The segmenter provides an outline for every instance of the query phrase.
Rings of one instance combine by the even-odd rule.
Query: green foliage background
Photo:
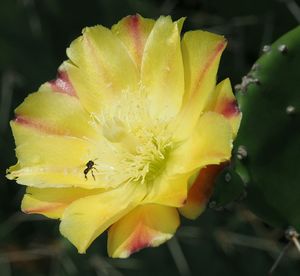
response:
[[[139,13],[146,17],[156,18],[161,14],[170,14],[175,19],[187,15],[184,31],[200,28],[223,34],[229,39],[229,45],[224,54],[219,73],[220,80],[229,76],[234,84],[239,83],[242,76],[249,71],[250,67],[257,58],[263,45],[269,44],[281,35],[299,24],[299,11],[295,1],[255,0],[250,1],[230,0],[166,0],[162,1],[138,0],[89,0],[85,1],[59,0],[1,0],[0,5],[0,130],[1,137],[0,154],[0,275],[146,275],[164,275],[187,276],[196,275],[215,276],[266,275],[285,244],[282,232],[263,223],[241,205],[235,204],[225,211],[208,210],[198,219],[192,222],[182,219],[182,225],[175,238],[159,248],[143,250],[126,260],[115,260],[107,258],[105,235],[96,240],[86,255],[78,255],[73,246],[59,235],[58,222],[46,219],[40,216],[22,214],[19,209],[24,188],[5,179],[5,169],[15,162],[13,138],[8,123],[13,116],[13,111],[29,93],[34,91],[44,82],[55,77],[57,67],[66,58],[65,50],[73,39],[79,35],[83,27],[98,24],[110,26],[125,15]],[[299,256],[296,251],[291,249],[273,275],[300,275],[300,267]]]

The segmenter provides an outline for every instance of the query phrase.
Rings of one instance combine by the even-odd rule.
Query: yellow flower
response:
[[[170,17],[161,17],[156,21],[136,15],[125,17],[110,29],[100,26],[85,28],[82,36],[76,39],[67,50],[68,59],[59,67],[57,79],[43,84],[36,93],[31,94],[16,110],[16,118],[11,123],[16,145],[17,164],[9,168],[7,177],[27,187],[22,203],[22,210],[26,213],[38,213],[54,219],[61,219],[60,232],[75,245],[80,253],[84,253],[91,243],[108,228],[108,252],[110,256],[123,258],[144,247],[157,246],[173,236],[179,224],[178,211],[188,218],[196,218],[202,211],[211,192],[213,179],[221,163],[230,160],[233,139],[237,132],[241,116],[233,96],[229,78],[216,85],[216,75],[221,54],[226,45],[225,37],[202,31],[189,31],[181,39],[180,34],[184,18],[173,23]]]

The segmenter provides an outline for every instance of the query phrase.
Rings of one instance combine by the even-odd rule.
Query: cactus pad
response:
[[[240,108],[243,113],[243,118],[236,143],[236,148],[244,148],[244,157],[236,153],[237,164],[236,171],[240,174],[246,185],[248,194],[246,202],[252,211],[272,225],[282,227],[292,226],[300,231],[300,28],[299,26],[282,37],[269,47],[264,47],[264,54],[257,61],[248,75],[244,77],[241,85],[237,86],[237,96]]]

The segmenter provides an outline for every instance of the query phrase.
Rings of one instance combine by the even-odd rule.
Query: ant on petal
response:
[[[94,161],[90,160],[86,163],[86,167],[83,172],[86,180],[88,179],[87,176],[88,173],[91,172],[91,174],[94,180],[97,180],[95,179],[94,170],[97,171],[97,169],[96,169]]]

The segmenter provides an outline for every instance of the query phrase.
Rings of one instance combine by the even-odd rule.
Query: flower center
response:
[[[123,171],[127,171],[128,177],[128,181],[137,181],[150,183],[162,172],[165,167],[170,149],[171,149],[171,143],[165,140],[163,135],[161,136],[152,132],[148,133],[144,133],[144,137],[139,137],[138,142],[133,153],[129,150],[125,157],[121,162],[120,165]]]
[[[101,129],[103,139],[100,141],[96,161],[97,170],[94,175],[102,174],[105,178],[109,186],[117,186],[123,183],[130,182],[152,183],[162,172],[166,165],[170,151],[172,150],[172,144],[170,132],[168,130],[168,122],[161,121],[151,118],[147,111],[147,106],[143,97],[139,97],[135,95],[131,97],[126,93],[119,100],[119,101],[102,112],[99,116],[95,116],[97,122]]]

